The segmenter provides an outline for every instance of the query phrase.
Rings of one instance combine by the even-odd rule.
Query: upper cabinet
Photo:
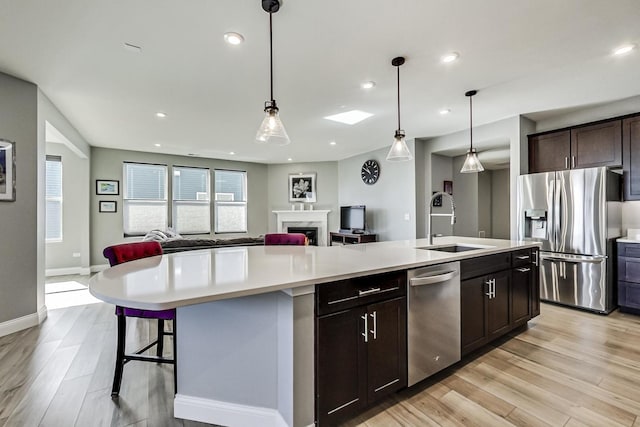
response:
[[[606,166],[613,167],[618,167],[622,165],[622,119],[616,119],[608,121],[541,134],[529,136],[529,173],[545,172],[569,169]]]
[[[623,133],[623,156],[624,186],[625,200],[640,200],[640,115],[624,119],[622,123]]]
[[[571,148],[570,139],[570,131],[566,130],[538,135],[533,135],[529,136],[529,173],[546,172],[567,169],[569,168],[570,148]]]

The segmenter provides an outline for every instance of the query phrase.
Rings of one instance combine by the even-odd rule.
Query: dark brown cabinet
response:
[[[549,172],[558,170],[569,169],[571,152],[570,131],[566,130],[562,131],[529,136],[529,173],[545,172]]]
[[[546,172],[570,169],[607,166],[612,167],[622,166],[622,130],[623,124],[621,119],[613,119],[605,121],[558,131],[548,132],[529,136],[529,173]]]
[[[406,311],[406,273],[400,272],[341,281],[316,286],[316,419],[319,425],[335,425],[357,414],[365,407],[389,394],[407,386]]]
[[[538,253],[537,249],[524,249],[509,253],[492,255],[461,261],[461,353],[465,355],[478,348],[520,326],[539,314],[539,284],[537,260]]]
[[[640,115],[628,118],[623,120],[622,124],[623,132],[623,166],[625,194],[625,200],[640,200]]]
[[[617,243],[618,255],[617,259],[618,269],[618,303],[621,311],[625,311],[640,314],[640,243]]]

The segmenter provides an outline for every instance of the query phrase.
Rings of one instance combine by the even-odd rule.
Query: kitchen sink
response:
[[[417,249],[438,251],[449,252],[454,253],[475,250],[491,248],[494,246],[471,246],[455,244],[453,245],[434,247],[421,247]]]

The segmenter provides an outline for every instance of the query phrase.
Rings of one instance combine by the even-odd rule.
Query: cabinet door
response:
[[[487,325],[488,329],[488,339],[489,341],[498,336],[502,335],[511,329],[510,305],[511,279],[511,275],[509,270],[505,270],[488,276],[489,280],[494,280],[494,293],[492,297],[488,299],[488,307],[487,311],[488,317]]]
[[[316,328],[316,414],[320,425],[334,425],[358,413],[366,404],[366,345],[364,341],[364,318],[368,316],[364,308],[354,308],[318,318]]]
[[[568,130],[538,135],[529,136],[529,173],[545,172],[568,169],[570,157],[570,131]]]
[[[532,270],[531,281],[531,316],[532,318],[540,315],[540,277],[539,256],[539,252],[536,250],[534,253],[536,263],[531,265]]]
[[[618,166],[622,165],[622,120],[612,120],[612,121],[571,129],[571,168],[581,168],[605,166]]]
[[[531,317],[532,306],[530,302],[532,295],[532,281],[534,270],[532,264],[515,268],[512,271],[511,294],[511,312],[512,326],[516,327],[526,323]]]
[[[403,297],[392,300],[370,305],[367,310],[369,331],[367,347],[367,378],[368,400],[369,404],[406,386],[407,382],[406,301]]]
[[[464,355],[484,345],[487,341],[487,305],[489,286],[486,282],[486,278],[482,276],[461,281],[460,298],[461,296],[461,353]]]
[[[624,184],[625,200],[640,200],[640,115],[623,120],[623,142],[624,152],[623,156]]]

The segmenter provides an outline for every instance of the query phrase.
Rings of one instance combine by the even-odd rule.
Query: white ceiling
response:
[[[474,124],[482,124],[517,115],[605,102],[640,94],[640,49],[624,57],[612,57],[611,50],[624,43],[640,43],[640,2],[636,0],[399,0],[395,1],[365,0],[286,1],[274,17],[274,62],[275,96],[292,143],[283,147],[264,147],[253,142],[269,94],[268,15],[262,10],[260,0],[112,0],[99,2],[83,0],[0,0],[0,70],[36,83],[93,146],[274,163],[337,160],[390,145],[396,126],[396,73],[390,59],[403,55],[408,59],[400,71],[402,123],[408,138],[439,136],[468,128],[468,100],[463,94],[469,89],[479,89],[474,99]],[[375,114],[353,127],[324,120],[324,116],[356,108]],[[228,46],[222,36],[228,30],[242,33],[247,41],[239,46]],[[442,64],[439,57],[451,51],[461,53],[458,62]],[[124,42],[143,47],[139,55],[123,49]],[[368,79],[378,83],[374,89],[366,92],[358,86]],[[165,111],[169,117],[161,120],[154,117],[156,111]],[[451,115],[438,115],[441,108],[451,108]]]

